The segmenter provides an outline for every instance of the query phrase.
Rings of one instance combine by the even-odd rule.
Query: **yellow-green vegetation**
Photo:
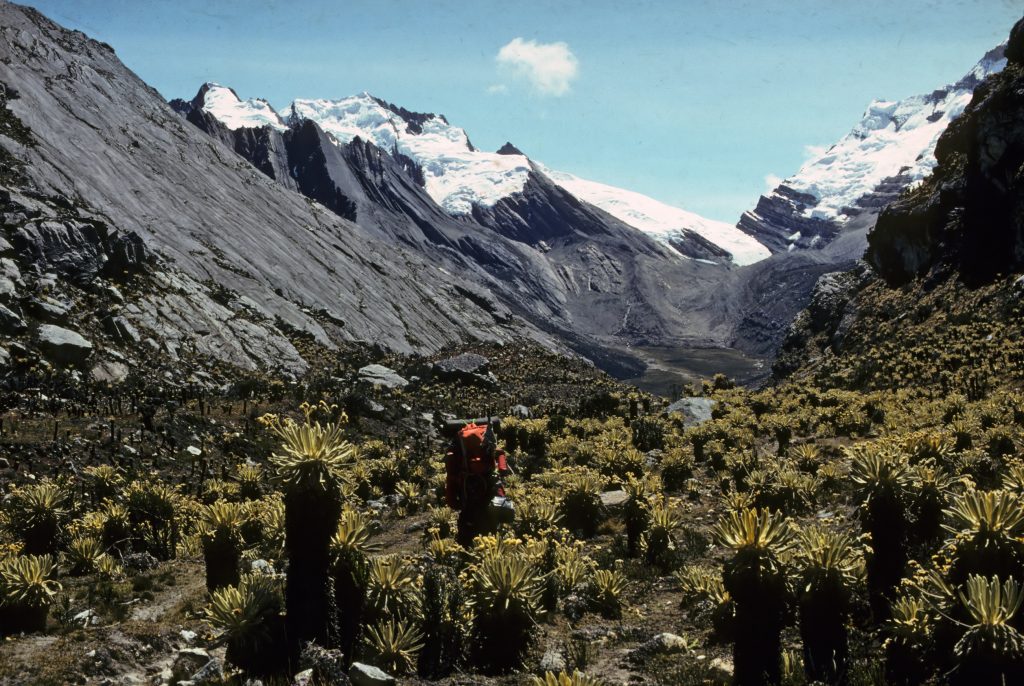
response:
[[[56,630],[62,616],[56,582],[124,587],[139,583],[139,573],[120,562],[144,553],[169,565],[205,563],[210,595],[194,612],[206,618],[211,645],[226,645],[229,671],[275,677],[299,667],[300,637],[413,680],[443,680],[462,670],[468,680],[554,684],[619,683],[625,672],[650,684],[872,683],[1014,683],[1024,664],[1020,583],[1024,580],[1024,400],[1012,340],[1017,323],[979,324],[979,316],[931,294],[957,295],[989,317],[1017,311],[998,289],[966,292],[946,283],[926,293],[913,284],[893,293],[872,286],[860,294],[865,314],[890,334],[884,339],[857,325],[842,352],[830,352],[778,384],[755,391],[717,380],[689,389],[712,403],[712,418],[699,424],[664,411],[669,401],[641,394],[572,366],[551,363],[546,383],[521,351],[501,350],[496,374],[516,395],[424,381],[413,388],[370,394],[387,410],[359,413],[361,398],[327,378],[267,389],[259,408],[268,430],[247,419],[220,424],[203,440],[211,462],[202,477],[187,476],[193,465],[112,459],[80,471],[78,477],[24,479],[5,489],[0,526],[0,565],[35,590],[33,604],[17,605],[13,582],[4,581],[1,612],[31,606],[26,631]],[[514,472],[504,482],[517,510],[513,521],[463,547],[456,542],[456,515],[444,505],[444,442],[417,413],[451,408],[468,416],[522,402],[533,408],[533,419],[504,417],[497,434]],[[903,310],[911,335],[902,341],[880,317]],[[544,653],[558,653],[563,665],[541,670]],[[969,354],[957,337],[985,344]]]

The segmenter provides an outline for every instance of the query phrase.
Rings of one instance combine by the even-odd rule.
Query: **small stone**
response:
[[[214,684],[219,684],[223,682],[224,674],[223,664],[220,659],[213,657],[207,663],[192,675],[190,679],[196,686],[208,686]]]
[[[532,412],[527,406],[519,404],[512,407],[510,412],[513,417],[528,419],[532,417]]]
[[[353,686],[392,686],[397,683],[395,678],[377,667],[358,662],[354,662],[350,667],[348,676]]]
[[[87,609],[74,615],[72,620],[77,624],[84,627],[86,626],[98,624],[99,619],[96,615],[95,611],[91,609]]]
[[[561,652],[556,649],[548,649],[541,658],[539,665],[541,670],[547,672],[559,673],[566,670],[567,665],[564,657]]]
[[[618,507],[624,504],[628,499],[628,494],[623,490],[613,490],[601,493],[600,498],[603,506],[610,509]]]
[[[251,560],[250,567],[250,571],[257,573],[268,574],[274,574],[274,567],[267,561],[262,559]]]
[[[105,331],[115,340],[127,344],[138,344],[141,340],[141,336],[132,324],[124,316],[109,316],[102,320]]]
[[[187,643],[191,643],[197,638],[197,633],[190,630],[182,629],[179,634],[183,640]]]

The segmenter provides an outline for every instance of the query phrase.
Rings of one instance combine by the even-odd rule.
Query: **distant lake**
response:
[[[664,396],[671,396],[675,390],[686,384],[713,377],[716,373],[722,373],[735,380],[738,384],[747,386],[756,385],[765,380],[771,373],[771,362],[767,359],[749,356],[737,350],[728,348],[661,348],[635,347],[629,349],[631,353],[645,361],[649,365],[642,375],[621,380],[635,385],[645,391]]]

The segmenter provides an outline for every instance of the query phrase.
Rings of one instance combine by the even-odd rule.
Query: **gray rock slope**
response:
[[[68,198],[123,234],[137,234],[189,287],[172,284],[157,304],[167,312],[142,312],[139,323],[161,324],[161,334],[188,337],[232,316],[216,317],[200,284],[213,284],[237,294],[261,318],[303,329],[328,346],[335,340],[372,340],[401,351],[430,349],[467,337],[506,340],[520,334],[551,341],[535,328],[478,306],[474,299],[495,300],[485,284],[468,281],[411,251],[404,250],[274,182],[175,114],[155,91],[126,69],[109,47],[57,26],[34,10],[0,2],[0,81],[19,96],[8,103],[11,112],[33,131],[31,146],[3,136],[0,144],[24,163],[23,174],[34,193]],[[259,349],[259,339],[242,341],[227,326],[213,326],[216,342],[206,347],[231,359],[240,351],[261,362],[274,361],[275,348]]]

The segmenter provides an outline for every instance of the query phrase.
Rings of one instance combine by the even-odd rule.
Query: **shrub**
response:
[[[68,514],[68,495],[60,486],[52,482],[44,482],[39,484],[20,487],[12,490],[5,506],[7,528],[22,544],[22,553],[28,555],[40,555],[56,553],[62,537],[65,520]]]
[[[390,619],[399,620],[410,620],[418,617],[420,612],[420,600],[417,587],[417,578],[414,568],[395,554],[370,558],[367,579],[367,618],[369,622],[378,622]]]
[[[284,489],[285,529],[285,548],[288,558],[286,600],[289,645],[292,662],[296,662],[302,645],[311,641],[330,646],[331,626],[336,615],[335,599],[330,574],[330,542],[336,531],[341,512],[341,483],[347,480],[343,470],[355,460],[356,448],[345,439],[341,423],[322,424],[312,419],[318,407],[302,404],[305,420],[301,423],[267,414],[260,420],[282,440],[282,452],[271,455],[275,482]]]
[[[417,655],[423,647],[423,637],[421,632],[410,623],[391,620],[368,627],[365,645],[375,664],[391,674],[404,675],[414,670]]]
[[[174,559],[179,538],[179,523],[177,517],[182,498],[174,488],[160,482],[136,481],[130,484],[124,493],[125,505],[128,521],[132,549],[138,552],[147,552],[160,560]]]
[[[220,633],[215,643],[226,645],[226,660],[249,674],[259,676],[279,673],[285,670],[288,663],[288,653],[280,647],[286,644],[286,639],[280,585],[276,578],[264,575],[245,575],[237,586],[230,586],[218,589],[212,595],[210,604],[205,611],[206,621]]]
[[[589,593],[592,604],[605,618],[614,619],[621,617],[622,597],[627,585],[627,579],[620,569],[598,570],[594,572],[589,583]]]
[[[1024,637],[1010,623],[1024,599],[1019,585],[1013,578],[1002,582],[996,577],[971,576],[966,582],[966,592],[960,592],[961,600],[971,619],[971,623],[962,637],[955,646],[954,653],[959,662],[954,681],[961,684],[999,684],[1020,683],[1024,678]]]
[[[472,570],[470,581],[470,600],[473,612],[472,629],[472,652],[475,664],[486,670],[505,671],[520,666],[529,646],[534,626],[542,612],[541,601],[544,581],[534,570],[529,562],[517,556],[506,555],[486,558]]]
[[[793,536],[790,523],[779,515],[762,510],[748,509],[729,513],[716,525],[714,532],[717,540],[734,551],[733,557],[726,563],[723,578],[724,586],[735,601],[734,684],[778,683],[780,679],[781,635],[787,610],[786,575],[778,556],[788,548]]]
[[[848,625],[853,588],[862,574],[863,561],[849,534],[832,532],[818,528],[812,528],[800,533],[800,546],[796,549],[795,560],[800,573],[798,602],[800,631],[803,642],[803,664],[808,680],[840,684],[846,677],[848,658]]]
[[[219,588],[238,584],[242,537],[241,530],[245,519],[243,508],[237,504],[225,501],[220,501],[204,507],[201,518],[199,533],[205,564],[207,589],[211,592]]]
[[[70,575],[75,576],[81,576],[95,572],[100,560],[107,555],[102,544],[97,538],[87,536],[74,539],[69,545],[67,550],[64,554],[64,560]]]
[[[1016,494],[1003,491],[979,491],[973,490],[956,497],[946,514],[951,523],[946,528],[956,535],[954,560],[949,575],[950,582],[957,586],[965,582],[972,575],[995,576],[1002,578],[1021,577],[1024,570],[1024,543],[1020,540],[1024,532],[1024,510]]]
[[[0,635],[22,632],[44,631],[49,608],[56,595],[62,588],[60,583],[53,578],[56,573],[56,564],[50,555],[25,555],[0,560]]]
[[[568,473],[565,478],[560,504],[560,510],[566,527],[571,531],[578,532],[584,537],[592,537],[603,518],[603,509],[600,497],[602,482],[598,476],[587,470],[582,470]]]
[[[883,619],[888,616],[889,603],[903,575],[907,559],[908,498],[907,489],[910,483],[909,467],[903,456],[879,445],[846,450],[852,461],[852,479],[858,487],[863,502],[860,513],[863,528],[871,537],[871,551],[867,559],[867,577],[872,609],[877,619]]]
[[[683,520],[677,509],[675,501],[662,497],[652,502],[649,526],[640,538],[640,548],[644,561],[649,564],[663,570],[669,569],[675,561],[676,545],[674,534],[683,524]]]
[[[419,673],[429,678],[440,678],[450,673],[460,662],[466,637],[462,617],[466,600],[462,584],[455,570],[442,564],[435,564],[428,567],[424,574],[423,589],[423,617],[421,625],[424,638],[424,645],[419,657]]]

